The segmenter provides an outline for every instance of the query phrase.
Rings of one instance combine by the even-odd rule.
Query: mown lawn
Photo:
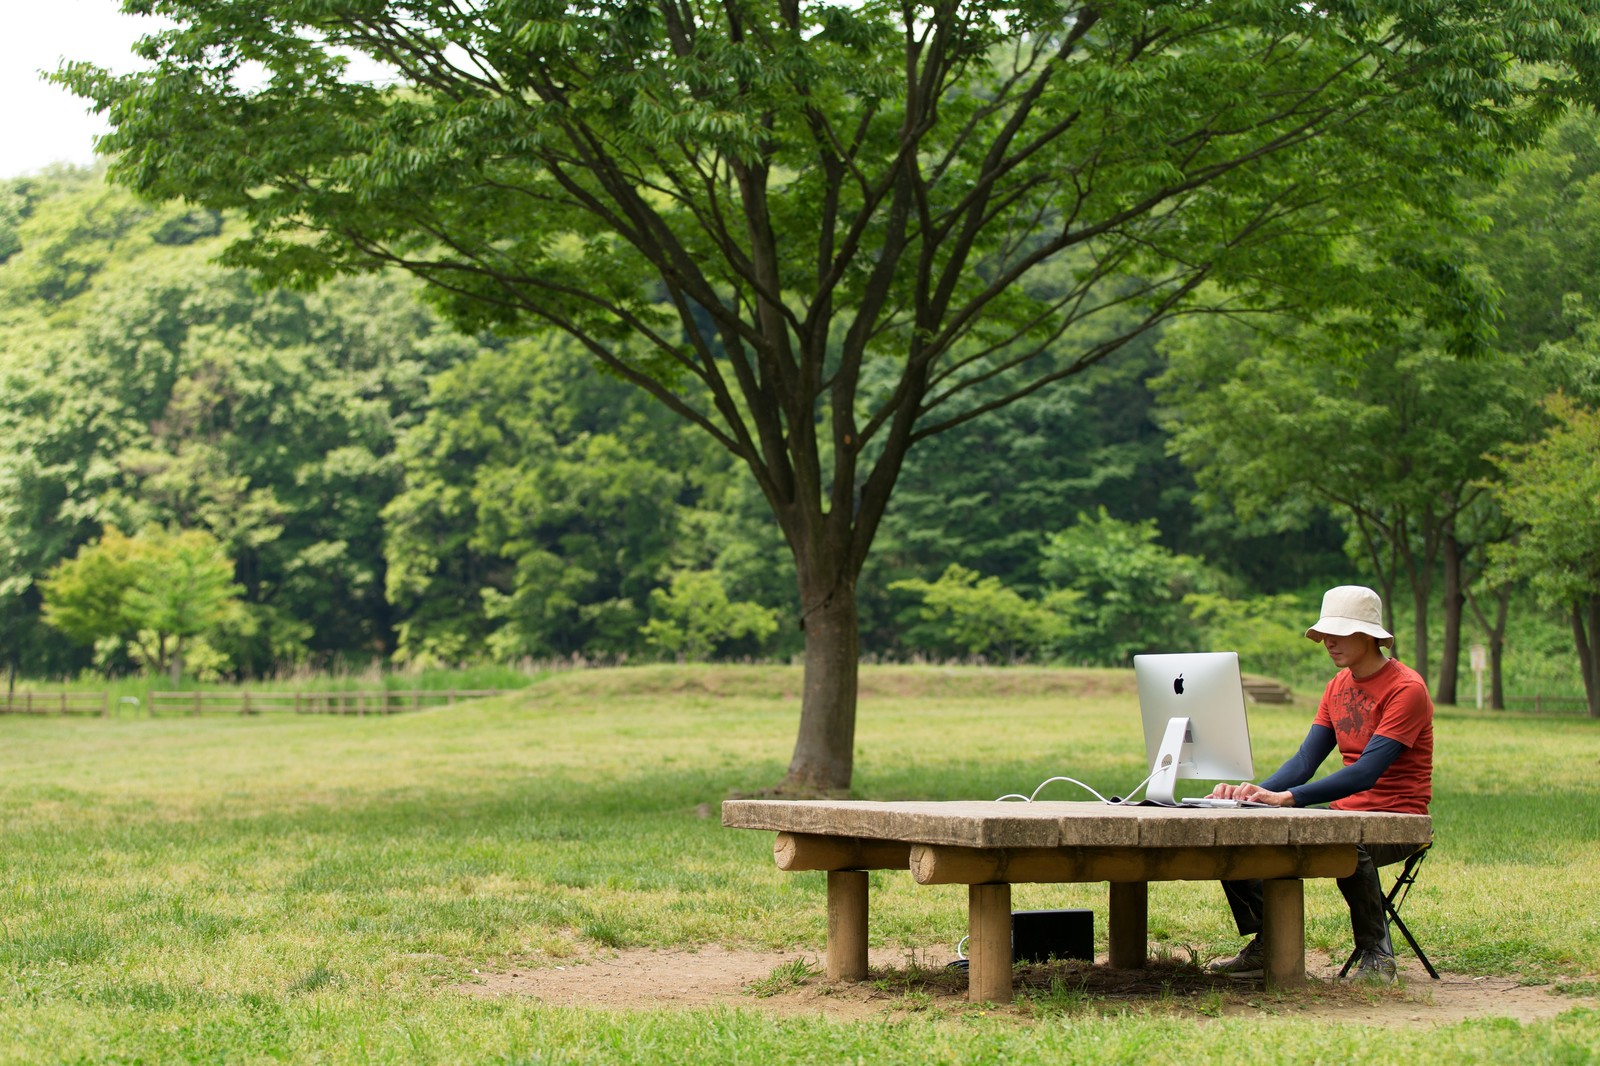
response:
[[[1154,1054],[1178,1063],[1347,1061],[1374,1035],[1357,1027],[1291,1019],[1221,1020],[1166,1010],[1033,1015],[1019,1010],[867,1022],[769,1017],[752,1002],[712,1010],[611,1013],[465,995],[451,988],[478,971],[549,965],[623,946],[712,944],[817,950],[825,939],[822,874],[780,874],[771,863],[771,835],[721,829],[715,811],[722,797],[778,781],[792,745],[800,674],[789,667],[654,667],[557,674],[499,700],[388,718],[0,719],[0,1062],[382,1062],[671,1063],[1128,1061]],[[1437,719],[1436,848],[1409,906],[1435,964],[1457,974],[1507,975],[1594,995],[1600,967],[1599,723],[1442,709]],[[864,679],[855,795],[865,798],[993,798],[1065,773],[1112,793],[1139,781],[1143,754],[1130,676],[1110,671],[869,668]],[[1488,1019],[1446,1028],[1381,1033],[1385,1057],[1426,1062],[1590,1062],[1600,1058],[1600,1014],[1580,1008],[1536,1025]],[[873,875],[874,942],[953,952],[965,924],[964,889],[917,887],[907,876]],[[1236,942],[1215,885],[1153,885],[1150,934],[1176,954],[1216,955]],[[1268,770],[1300,740],[1311,710],[1300,707],[1251,709],[1259,773]],[[1307,888],[1309,950],[1340,959],[1348,949],[1346,913],[1331,882]],[[1016,907],[1093,906],[1104,947],[1104,886],[1018,886]],[[1051,785],[1046,798],[1084,798],[1068,785]]]

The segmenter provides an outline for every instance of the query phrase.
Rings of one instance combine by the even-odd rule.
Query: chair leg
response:
[[[1438,973],[1400,916],[1399,910],[1416,879],[1417,869],[1428,854],[1428,849],[1424,848],[1407,859],[1401,873],[1397,878],[1385,900],[1385,909],[1392,923],[1398,927],[1409,945],[1432,979],[1439,980]]]
[[[1416,869],[1427,855],[1428,848],[1423,848],[1406,859],[1403,867],[1384,899],[1384,909],[1389,920],[1399,928],[1405,939],[1432,979],[1440,980],[1437,971],[1399,915],[1399,906],[1404,900],[1416,878]],[[1339,972],[1339,980],[1344,978],[1357,958],[1360,949],[1354,949]]]
[[[1396,910],[1390,909],[1388,913],[1393,924],[1398,927],[1407,942],[1432,979],[1439,980],[1439,975],[1422,949]]]

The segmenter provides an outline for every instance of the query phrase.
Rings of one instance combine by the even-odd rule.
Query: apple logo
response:
[[[1180,673],[1175,679],[1173,683],[1173,689],[1175,694],[1182,695],[1184,691],[1184,682],[1183,677]]]

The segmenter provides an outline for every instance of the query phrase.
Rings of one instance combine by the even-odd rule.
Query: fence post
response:
[[[110,699],[109,692],[102,692],[102,704],[101,717],[109,717],[110,711]]]

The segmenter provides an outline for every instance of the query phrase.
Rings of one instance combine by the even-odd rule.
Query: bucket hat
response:
[[[1363,632],[1375,637],[1380,646],[1393,646],[1394,636],[1382,626],[1382,605],[1380,596],[1370,588],[1354,585],[1334,587],[1326,592],[1323,599],[1320,618],[1305,634],[1307,638],[1320,641],[1325,635],[1344,636]]]

